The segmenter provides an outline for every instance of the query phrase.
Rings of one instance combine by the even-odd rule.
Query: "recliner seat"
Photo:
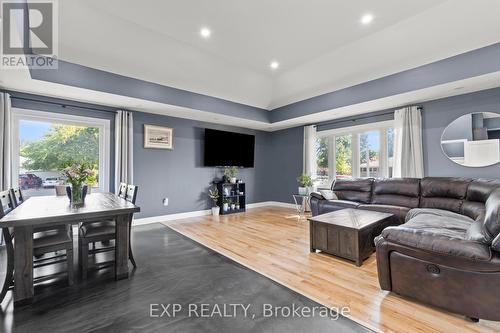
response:
[[[492,320],[500,320],[500,292],[497,286],[500,284],[500,180],[475,179],[451,177],[427,177],[422,179],[409,178],[405,179],[383,179],[339,180],[332,185],[332,189],[341,201],[348,200],[352,208],[388,212],[394,214],[392,226],[386,227],[375,240],[379,281],[382,289],[390,291],[470,317]],[[311,198],[311,208],[313,216],[344,208],[334,200],[325,200],[319,193],[312,193]]]

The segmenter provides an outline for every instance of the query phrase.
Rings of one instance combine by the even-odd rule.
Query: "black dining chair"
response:
[[[124,199],[126,198],[127,190],[127,184],[122,182],[121,181],[117,195],[122,198]]]
[[[89,255],[93,255],[95,259],[95,254],[105,252],[114,251],[114,246],[110,246],[99,248],[94,247],[96,242],[100,242],[104,244],[108,243],[112,240],[116,239],[115,221],[111,220],[106,221],[92,222],[83,223],[79,229],[79,262],[83,279],[87,278]],[[119,194],[117,195],[134,204],[135,204],[138,190],[138,186],[132,185],[126,185],[124,193],[122,190],[121,182]],[[132,216],[129,223],[129,259],[134,267],[135,269],[137,266],[132,252],[131,239]],[[98,269],[110,266],[110,261],[98,264],[93,265]],[[94,244],[93,250],[88,247],[90,243]]]

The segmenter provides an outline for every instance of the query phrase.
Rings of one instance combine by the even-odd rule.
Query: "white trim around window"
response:
[[[379,176],[384,177],[389,177],[388,154],[388,147],[387,136],[388,130],[394,127],[394,121],[392,120],[386,121],[366,124],[340,128],[317,132],[317,138],[321,138],[328,137],[328,141],[329,161],[328,160],[330,178],[327,183],[319,184],[319,186],[324,186],[329,184],[333,181],[333,177],[336,175],[335,138],[340,136],[351,135],[352,159],[352,177],[359,178],[360,176],[359,135],[363,133],[374,131],[380,131],[380,147]]]
[[[104,119],[73,115],[16,108],[12,108],[13,147],[13,162],[12,160],[13,175],[12,184],[18,184],[19,167],[19,154],[20,150],[19,143],[19,126],[21,120],[27,120],[62,124],[86,126],[91,127],[95,127],[99,129],[99,187],[100,191],[109,192],[110,174],[110,120]]]

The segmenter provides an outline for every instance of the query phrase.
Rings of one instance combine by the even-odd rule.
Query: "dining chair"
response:
[[[74,284],[73,245],[72,225],[49,225],[38,226],[33,228],[33,255],[35,259],[32,264],[34,269],[65,262],[67,263],[67,267],[68,285]],[[14,209],[24,202],[24,197],[21,189],[18,188],[9,190],[12,209]],[[62,272],[38,277],[34,282],[36,283],[53,279],[57,275],[63,274]],[[6,236],[15,241],[14,234],[11,232]],[[53,256],[42,258],[47,254],[55,253]],[[65,254],[59,254],[58,251],[65,251]]]
[[[127,184],[122,182],[121,181],[117,195],[122,198],[124,199],[126,198],[127,190]]]
[[[5,279],[2,288],[0,292],[0,303],[2,302],[7,292],[13,284],[14,262],[14,249],[12,239],[13,232],[13,228],[2,228],[2,235],[5,242],[6,251],[7,257],[7,265],[5,273]],[[12,196],[11,191],[2,191],[0,194],[0,219],[14,209],[14,202]]]
[[[15,208],[24,202],[24,197],[20,188],[19,187],[17,188],[13,188],[9,191],[11,191],[11,195],[14,202]]]
[[[99,248],[94,247],[96,242],[107,243],[112,240],[116,239],[115,221],[111,220],[106,221],[92,222],[83,223],[79,229],[79,262],[83,279],[87,278],[89,254],[95,256],[95,254],[105,252],[114,251],[114,246]],[[138,190],[138,186],[132,185],[126,185],[124,193],[122,189],[123,182],[120,186],[120,190],[118,195],[122,194],[125,200],[135,204]],[[137,266],[132,252],[131,239],[131,233],[132,217],[131,215],[129,225],[129,259],[134,267],[135,269]],[[110,262],[103,262],[105,263],[95,264],[95,268],[99,269],[109,266]],[[93,249],[88,248],[90,243],[94,243]]]

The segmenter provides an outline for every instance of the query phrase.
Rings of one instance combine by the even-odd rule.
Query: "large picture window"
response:
[[[54,186],[66,184],[61,172],[66,166],[78,163],[82,163],[95,170],[97,176],[91,185],[93,191],[109,191],[109,155],[110,135],[109,130],[110,124],[109,120],[78,116],[21,109],[13,109],[13,127],[14,135],[13,154],[13,184],[18,184],[26,197],[45,195],[51,195],[55,193]]]
[[[317,135],[317,172],[316,179],[320,186],[329,186],[334,178],[384,177],[392,177],[393,144],[394,140],[393,121],[378,123],[318,132]]]

